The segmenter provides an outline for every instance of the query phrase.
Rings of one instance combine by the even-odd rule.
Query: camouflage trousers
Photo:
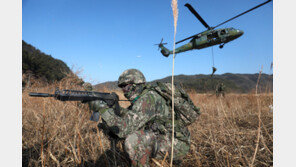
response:
[[[128,154],[132,162],[132,166],[136,166],[145,167],[149,166],[149,162],[150,158],[161,159],[161,160],[164,158],[166,153],[168,152],[168,154],[167,158],[169,158],[171,153],[171,139],[170,134],[164,135],[153,133],[155,132],[140,130],[142,131],[137,131],[134,133],[128,136],[127,137],[124,144],[125,148],[125,150]],[[174,141],[174,160],[179,160],[183,157],[189,152],[189,148],[190,148],[189,142],[186,142],[176,139]]]

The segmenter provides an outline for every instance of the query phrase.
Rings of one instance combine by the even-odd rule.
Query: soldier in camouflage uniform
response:
[[[87,91],[93,91],[93,87],[92,86],[89,82],[85,82],[83,85],[83,88]]]
[[[216,95],[218,98],[221,94],[224,98],[225,96],[225,87],[223,83],[222,82],[218,84],[216,88]]]
[[[145,83],[146,81],[144,75],[138,70],[134,69],[130,69],[123,72],[120,76],[118,81],[118,85],[123,91],[125,97],[131,101],[131,105],[127,109],[121,108],[121,116],[115,115],[114,108],[110,108],[102,101],[96,101],[90,102],[91,108],[94,112],[100,113],[101,117],[107,125],[110,130],[120,138],[125,139],[124,144],[125,150],[128,154],[133,166],[149,166],[149,162],[150,158],[163,159],[167,152],[170,158],[172,128],[170,107],[167,105],[166,100],[155,91],[149,88]],[[175,125],[174,160],[178,161],[188,153],[190,146],[190,134],[187,127],[181,126],[176,120]]]

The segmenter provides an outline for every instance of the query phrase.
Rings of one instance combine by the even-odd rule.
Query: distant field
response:
[[[191,91],[189,95],[196,105],[201,108],[202,113],[198,121],[190,126],[191,137],[192,141],[190,153],[183,159],[182,166],[273,166],[273,115],[272,111],[273,97],[271,93],[259,94],[226,94],[225,98],[222,97],[218,98],[214,95],[206,94],[198,94]],[[90,115],[87,105],[76,102],[63,102],[55,100],[52,98],[32,98],[28,96],[28,92],[53,92],[58,85],[61,89],[73,89],[82,90],[82,87],[75,85],[76,80],[70,78],[66,78],[54,84],[48,85],[40,84],[36,81],[31,87],[23,89],[22,106],[22,142],[23,166],[104,166],[113,165],[106,159],[115,159],[109,153],[110,143],[107,137],[97,129],[97,123],[89,121]],[[123,166],[127,166],[127,161],[122,154],[117,153],[117,164]],[[122,100],[123,98],[122,92],[117,92]],[[125,108],[129,103],[121,103]],[[153,161],[150,166],[157,166]],[[167,166],[169,160],[162,165]],[[111,90],[100,90],[107,92]],[[118,143],[119,149],[122,149]]]

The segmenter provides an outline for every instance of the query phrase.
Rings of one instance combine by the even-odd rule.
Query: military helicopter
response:
[[[194,9],[190,4],[186,3],[185,5],[191,12],[207,29],[207,30],[184,39],[179,41],[174,44],[176,44],[180,43],[189,39],[191,39],[190,42],[175,49],[175,54],[195,49],[201,49],[220,44],[219,45],[219,49],[220,47],[222,49],[225,44],[229,42],[238,38],[244,34],[245,33],[241,30],[236,29],[231,27],[232,28],[228,28],[216,29],[216,28],[230,21],[251,11],[270,2],[272,0],[268,0],[242,13],[223,22],[213,27],[210,27],[203,19]],[[160,43],[156,44],[161,50],[162,55],[166,57],[167,57],[171,54],[173,54],[173,51],[171,51],[165,47],[163,46],[168,43],[163,43],[163,38]]]

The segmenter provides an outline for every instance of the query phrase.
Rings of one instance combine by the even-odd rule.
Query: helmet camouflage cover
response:
[[[145,77],[144,77],[143,73],[136,69],[129,69],[125,71],[119,76],[118,83],[118,85],[119,87],[123,85],[132,84],[138,84],[145,83],[146,81]]]
[[[87,91],[92,91],[93,89],[92,85],[88,82],[85,82],[83,85],[84,89]]]

